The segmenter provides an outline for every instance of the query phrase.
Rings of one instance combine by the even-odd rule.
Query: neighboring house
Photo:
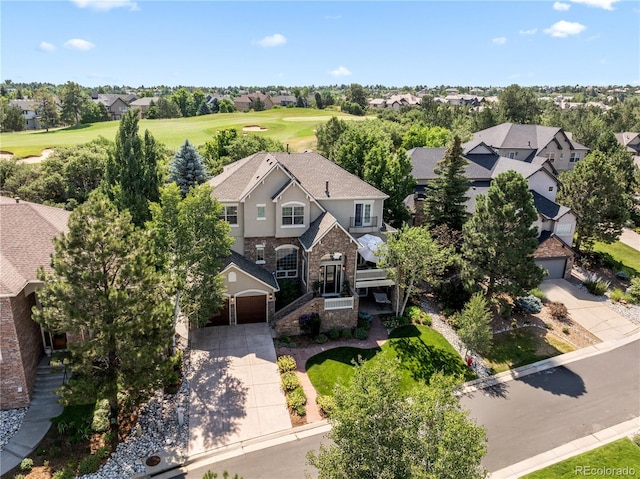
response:
[[[252,107],[252,102],[256,99],[260,99],[264,104],[264,109],[267,110],[273,108],[274,102],[270,95],[265,94],[260,92],[255,92],[253,93],[245,94],[235,98],[233,100],[235,106],[238,111],[249,111]]]
[[[504,123],[475,133],[472,140],[463,145],[467,151],[482,143],[491,147],[501,156],[529,163],[534,163],[541,160],[535,158],[543,158],[549,161],[557,171],[571,170],[578,161],[583,160],[590,149],[572,140],[570,133],[566,133],[562,128],[536,125],[531,125]]]
[[[133,101],[129,103],[129,107],[139,109],[141,118],[145,118],[148,111],[152,102],[156,105],[160,97],[143,97]]]
[[[50,257],[54,252],[53,239],[67,230],[67,224],[70,212],[62,209],[0,196],[0,336],[2,340],[0,344],[0,409],[4,409],[29,406],[38,364],[45,352],[45,347],[49,352],[66,348],[67,335],[49,333],[32,320],[31,313],[33,307],[37,305],[37,289],[43,285],[37,278],[37,269],[42,266],[46,271],[50,271]]]
[[[620,133],[615,133],[615,137],[620,144],[625,147],[626,151],[632,153],[634,159],[634,163],[640,168],[640,134],[632,132],[624,132]]]
[[[400,109],[403,106],[408,106],[419,105],[422,99],[420,98],[409,93],[410,94],[400,94],[392,95],[388,98],[384,99],[378,98],[369,100],[368,105],[373,108],[388,108],[396,110]]]
[[[356,240],[366,233],[383,237],[388,228],[383,221],[383,205],[387,195],[315,152],[282,153],[258,153],[226,166],[223,172],[207,182],[213,187],[213,194],[224,206],[223,218],[229,222],[234,240],[231,256],[223,273],[227,299],[220,315],[212,320],[212,324],[232,324],[267,321],[281,334],[299,333],[298,318],[305,313],[318,312],[323,320],[323,329],[353,327],[357,322],[358,292],[363,295],[370,293],[368,288],[387,287],[394,284],[383,270],[377,269],[358,253],[364,247]],[[283,280],[295,280],[302,297],[280,311],[275,312],[275,296]]]
[[[92,97],[92,100],[97,103],[101,103],[105,105],[109,113],[112,120],[120,120],[124,114],[130,109],[130,103],[136,100],[136,96],[132,94],[97,94]]]
[[[534,254],[537,264],[548,271],[548,278],[568,278],[573,265],[574,253],[571,248],[576,225],[576,216],[569,208],[557,204],[555,200],[560,183],[556,177],[544,163],[528,163],[501,156],[486,144],[479,144],[463,153],[468,162],[465,173],[471,183],[468,192],[467,211],[472,214],[475,209],[475,202],[478,194],[486,194],[493,179],[499,174],[509,170],[515,170],[527,180],[539,216],[534,225],[540,233],[539,246]],[[434,171],[439,161],[443,160],[446,148],[415,148],[408,151],[412,164],[412,172],[417,184],[415,194],[405,200],[405,204],[415,212],[414,224],[423,224],[425,219],[423,211],[424,205],[424,192],[437,176]]]
[[[38,116],[37,112],[38,106],[38,102],[35,100],[26,100],[9,100],[9,106],[16,106],[20,108],[22,112],[22,115],[25,121],[25,129],[29,130],[36,129],[40,129],[40,124],[38,120]]]
[[[297,100],[295,96],[289,95],[280,95],[272,98],[273,104],[275,105],[279,105],[285,107],[291,105],[295,106],[297,102]]]
[[[485,98],[480,96],[464,94],[459,94],[455,95],[447,95],[444,99],[444,103],[456,106],[465,106],[469,105],[475,107],[485,103]]]

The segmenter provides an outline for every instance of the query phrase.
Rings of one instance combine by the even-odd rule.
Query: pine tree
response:
[[[536,265],[533,256],[538,244],[538,229],[531,224],[538,218],[527,182],[523,176],[511,169],[497,176],[493,181],[486,195],[477,195],[475,212],[463,227],[463,276],[469,285],[482,285],[485,289],[487,298],[491,300],[496,293],[505,293],[516,296],[538,285],[543,278],[543,270]]]
[[[145,131],[144,140],[138,135],[138,125],[139,119],[137,110],[131,110],[122,117],[115,141],[115,147],[110,153],[106,168],[105,179],[106,192],[116,205],[120,211],[129,210],[135,225],[140,227],[150,218],[148,201],[157,202],[159,198],[159,189],[160,179],[158,169],[158,163],[162,160],[163,153],[150,132]]]
[[[452,230],[461,231],[463,225],[468,217],[465,203],[468,199],[466,193],[470,184],[464,172],[468,162],[463,156],[460,138],[456,135],[448,146],[444,157],[433,171],[438,175],[426,191],[425,214],[431,228],[446,224]]]
[[[188,193],[190,188],[207,181],[207,176],[204,165],[204,161],[202,157],[187,139],[174,156],[174,159],[170,166],[169,180],[176,183],[180,188],[183,199]]]
[[[485,353],[490,349],[493,336],[491,326],[491,322],[492,316],[485,298],[481,293],[475,293],[466,304],[459,316],[458,323],[459,326],[458,335],[461,340],[469,350],[481,353]]]
[[[39,276],[45,285],[39,293],[40,308],[34,308],[34,319],[52,331],[65,331],[74,334],[77,340],[69,343],[72,377],[63,388],[63,398],[70,404],[86,404],[88,400],[109,399],[112,431],[116,438],[126,405],[138,405],[161,386],[166,372],[166,351],[170,344],[172,335],[171,310],[167,278],[156,270],[156,260],[146,232],[135,228],[127,211],[120,213],[105,195],[94,193],[87,202],[74,210],[69,219],[69,231],[55,242],[56,253],[52,258],[53,273],[45,274],[41,269]]]

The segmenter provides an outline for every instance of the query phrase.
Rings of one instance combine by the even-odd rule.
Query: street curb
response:
[[[556,367],[568,364],[572,362],[588,358],[620,347],[638,340],[640,340],[640,332],[636,332],[630,336],[600,343],[524,366],[497,374],[488,378],[478,379],[464,383],[459,391],[459,395],[466,394],[511,381]]]
[[[331,429],[327,421],[323,420],[252,439],[219,447],[193,456],[186,459],[180,467],[175,467],[168,471],[155,473],[153,475],[154,479],[170,479],[180,473],[185,473],[190,470],[195,469],[249,453],[316,435],[326,433]]]
[[[489,475],[489,479],[517,479],[524,475],[565,460],[575,456],[592,450],[624,437],[628,437],[640,432],[640,417],[635,418],[575,440],[553,449],[494,472]]]

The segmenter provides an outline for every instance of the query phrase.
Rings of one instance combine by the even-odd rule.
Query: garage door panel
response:
[[[564,273],[566,265],[566,258],[556,258],[552,259],[544,259],[536,260],[536,264],[546,270],[549,274],[544,279],[560,279],[564,278]]]
[[[254,296],[236,297],[236,310],[237,324],[246,324],[251,323],[266,322],[266,296],[262,295],[258,296]]]
[[[213,326],[228,325],[230,324],[229,315],[229,300],[226,298],[219,313],[215,316],[210,319],[207,326]]]

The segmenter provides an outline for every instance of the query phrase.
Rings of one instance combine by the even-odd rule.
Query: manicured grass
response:
[[[374,361],[381,355],[400,358],[402,370],[402,388],[409,389],[419,383],[426,383],[434,372],[440,371],[448,375],[460,376],[462,380],[475,379],[474,373],[467,368],[458,354],[442,335],[429,327],[410,325],[395,329],[390,335],[389,340],[380,348],[364,349],[345,347],[330,349],[308,359],[306,369],[310,380],[320,395],[331,395],[334,387],[338,382],[348,382],[354,374],[354,363],[359,355],[364,359]]]
[[[156,139],[172,150],[176,150],[188,138],[193,145],[200,145],[209,140],[214,132],[219,129],[236,128],[241,135],[244,126],[259,126],[267,129],[265,131],[249,133],[268,136],[289,145],[291,151],[302,151],[308,148],[316,148],[315,130],[318,124],[324,123],[334,116],[352,120],[362,120],[366,117],[358,117],[335,111],[298,108],[285,108],[245,113],[240,112],[215,114],[185,118],[158,120],[140,120],[140,131],[149,130]],[[85,143],[101,136],[110,140],[114,140],[120,121],[111,121],[50,130],[27,131],[1,134],[1,149],[20,157],[40,155],[43,149]]]
[[[595,243],[593,250],[604,255],[609,255],[612,260],[618,263],[632,275],[640,275],[640,251],[637,250],[619,241],[611,244],[599,243]]]
[[[519,367],[574,350],[573,346],[550,333],[536,328],[521,328],[505,332],[494,336],[493,344],[490,352],[484,356],[489,367],[496,373]]]
[[[604,479],[618,476],[622,477],[640,474],[640,447],[626,437],[617,441],[534,472],[521,477],[521,479],[574,479],[581,476],[587,476],[594,479]],[[616,472],[616,470],[624,471],[625,467],[627,472]],[[635,474],[631,473],[632,468]]]

